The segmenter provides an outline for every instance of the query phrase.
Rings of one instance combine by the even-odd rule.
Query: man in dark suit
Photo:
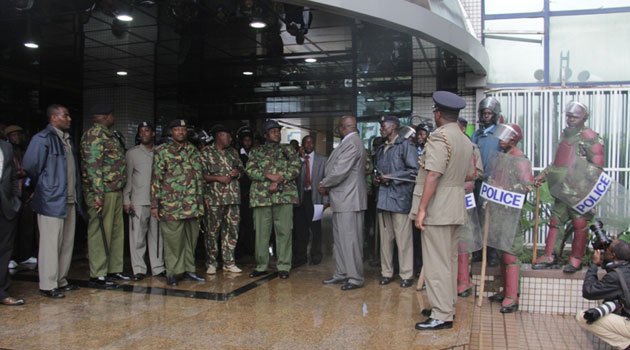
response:
[[[313,189],[316,189],[324,176],[325,165],[328,158],[319,154],[314,151],[314,141],[311,135],[303,137],[302,146],[299,151],[301,163],[300,175],[296,179],[297,183],[299,203],[294,212],[293,265],[296,266],[301,265],[307,262],[307,247],[309,239],[309,231],[312,232],[312,237],[310,253],[310,260],[311,264],[316,265],[320,263],[322,258],[321,245],[321,220],[313,221],[314,205],[327,205],[329,199]]]
[[[24,300],[12,297],[8,293],[10,282],[8,267],[9,261],[11,257],[15,237],[13,228],[16,224],[16,217],[21,205],[18,195],[18,182],[13,163],[13,152],[10,144],[4,141],[0,140],[0,304],[11,306],[20,305],[24,305]]]
[[[363,249],[363,211],[367,209],[367,189],[365,177],[366,152],[362,141],[358,133],[356,118],[352,116],[344,116],[339,120],[338,129],[342,139],[338,147],[334,149],[327,161],[325,169],[325,176],[317,187],[320,194],[328,193],[331,207],[333,212],[333,234],[335,250],[336,270],[332,278],[323,281],[324,284],[337,284],[344,283],[340,290],[350,290],[362,287],[364,282],[362,257]]]

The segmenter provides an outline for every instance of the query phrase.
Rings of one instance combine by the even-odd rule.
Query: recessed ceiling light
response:
[[[261,29],[266,27],[267,26],[266,23],[260,20],[252,20],[249,25],[250,25],[250,27],[257,29]]]
[[[245,71],[241,73],[244,75],[249,76],[253,75],[253,72],[249,71]]]
[[[118,71],[116,74],[120,76],[124,76],[128,75],[128,72],[126,71]]]
[[[305,62],[309,63],[313,63],[317,62],[317,59],[315,58],[307,58],[306,57]]]
[[[128,22],[133,21],[133,17],[128,14],[124,13],[117,15],[117,19],[124,22]]]
[[[24,43],[24,46],[31,49],[36,49],[40,46],[38,44],[33,41],[28,41]]]

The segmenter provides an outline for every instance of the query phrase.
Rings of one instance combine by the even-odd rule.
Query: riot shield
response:
[[[483,238],[475,201],[473,192],[466,195],[466,199],[465,201],[466,205],[467,219],[460,232],[458,250],[458,254],[472,253],[481,249],[483,244]]]
[[[520,223],[523,205],[526,201],[526,196],[533,179],[531,171],[531,164],[527,158],[522,156],[514,156],[497,152],[491,158],[492,176],[485,179],[480,190],[480,196],[484,201],[481,212],[483,218],[488,218],[488,236],[487,245],[503,251],[509,251],[513,245],[516,234],[520,234]]]
[[[599,168],[582,158],[576,158],[573,164],[565,168],[553,169],[549,172],[554,176],[548,178],[550,192],[554,198],[559,199],[579,213],[588,216],[592,215],[594,219],[602,221],[606,230],[612,233],[625,231],[630,225],[630,218],[626,212],[630,204],[630,193],[624,186],[615,181]]]

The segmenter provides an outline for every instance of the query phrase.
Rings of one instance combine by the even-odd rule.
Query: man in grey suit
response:
[[[311,264],[316,265],[320,263],[322,258],[321,245],[321,220],[313,221],[314,205],[327,205],[329,198],[312,189],[316,189],[324,176],[325,165],[328,157],[319,154],[314,151],[314,141],[312,136],[308,135],[302,139],[302,146],[299,151],[301,163],[300,175],[296,178],[298,191],[299,204],[295,209],[294,213],[293,266],[301,265],[307,262],[307,249],[309,238],[309,231],[312,232],[312,236],[310,254],[310,260]]]
[[[14,227],[17,223],[15,219],[21,205],[18,195],[18,182],[13,163],[13,155],[11,145],[7,142],[0,140],[0,304],[11,306],[20,305],[24,305],[24,300],[11,297],[8,293],[10,282],[8,267],[9,261],[11,257],[14,241]]]
[[[364,282],[362,257],[363,241],[363,211],[367,209],[367,188],[365,180],[365,174],[366,152],[362,141],[358,134],[356,118],[352,116],[344,116],[339,120],[338,129],[343,141],[334,149],[327,161],[325,169],[325,176],[317,187],[320,194],[328,193],[331,207],[333,212],[333,233],[335,252],[336,270],[332,278],[322,282],[325,284],[337,284],[344,283],[340,290],[350,290],[362,287]]]

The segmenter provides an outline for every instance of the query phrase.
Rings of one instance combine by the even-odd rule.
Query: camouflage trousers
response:
[[[234,257],[234,251],[237,243],[240,215],[240,211],[239,204],[232,205],[212,206],[206,206],[206,214],[204,219],[208,232],[205,242],[206,251],[208,258],[206,265],[210,265],[217,266],[217,252],[218,254],[217,242],[218,234],[220,233],[222,256],[224,266],[232,266],[235,264]]]
[[[581,214],[573,209],[568,205],[558,199],[555,199],[552,209],[552,217],[556,219],[558,223],[556,229],[557,227],[557,232],[555,242],[547,242],[547,244],[552,244],[554,247],[554,252],[559,256],[561,255],[562,243],[564,241],[564,237],[566,233],[565,226],[571,221],[575,219],[584,219],[588,221],[593,220],[593,214],[590,212],[585,214]]]

